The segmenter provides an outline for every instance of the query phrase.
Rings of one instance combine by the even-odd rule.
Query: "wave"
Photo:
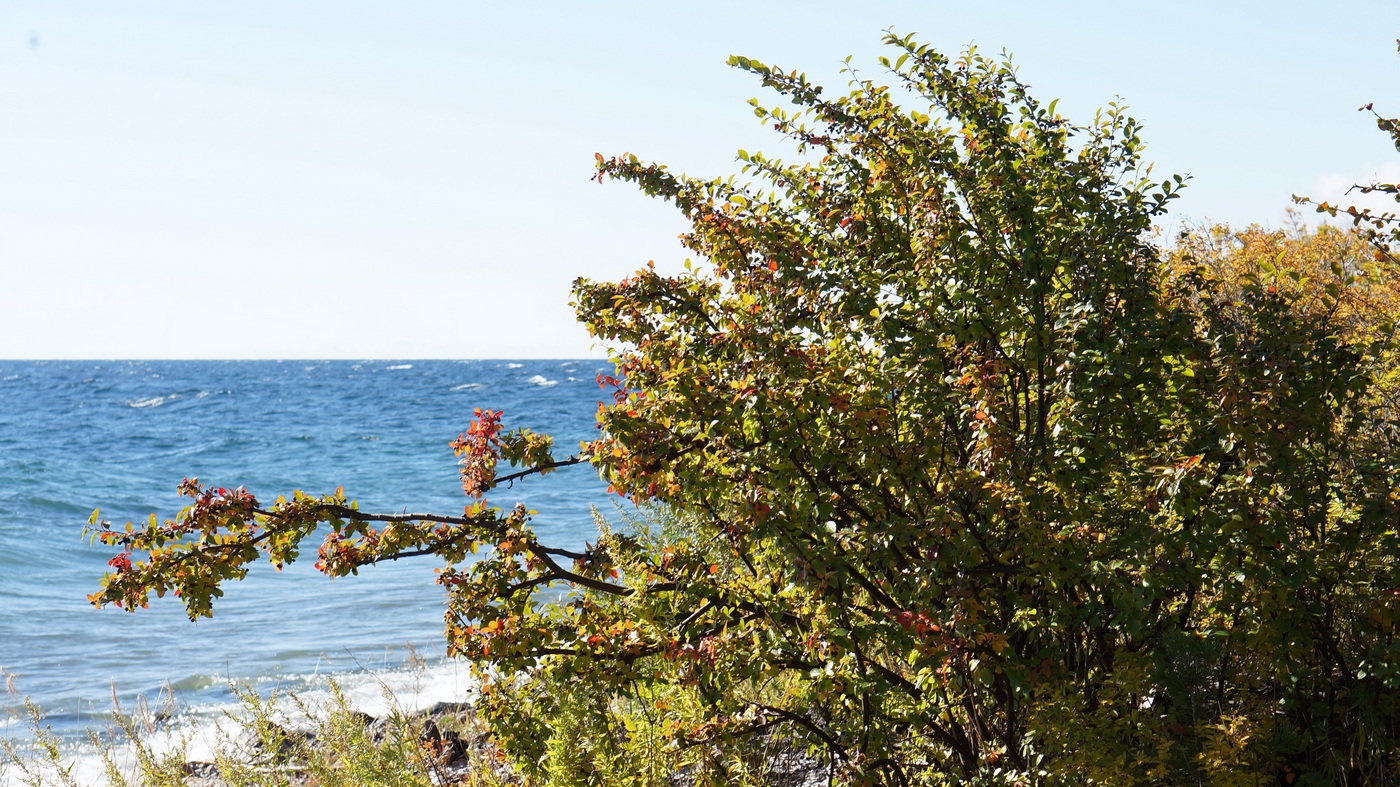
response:
[[[139,409],[155,407],[159,407],[169,401],[173,401],[182,398],[179,394],[172,394],[168,396],[158,396],[147,398],[127,401],[123,403],[130,407]]]
[[[137,409],[143,409],[159,407],[166,404],[183,400],[191,396],[195,399],[205,399],[212,396],[227,395],[233,392],[227,389],[211,390],[200,390],[191,391],[127,400],[122,402],[125,406]]]
[[[184,502],[174,493],[177,479],[197,476],[210,484],[247,487],[261,495],[298,488],[325,492],[340,484],[373,508],[450,509],[461,504],[443,441],[458,433],[475,405],[499,409],[568,445],[595,437],[596,393],[589,384],[565,381],[564,361],[449,361],[380,359],[376,361],[0,363],[0,378],[18,372],[20,380],[0,383],[0,548],[0,655],[0,666],[21,673],[18,687],[53,714],[54,729],[66,746],[80,744],[92,710],[104,710],[114,678],[125,706],[140,692],[152,697],[165,681],[229,669],[235,677],[312,672],[322,649],[350,648],[378,669],[384,643],[441,641],[441,588],[423,580],[424,566],[409,560],[398,571],[387,563],[329,589],[306,557],[282,573],[263,564],[219,602],[215,620],[192,624],[169,596],[139,615],[97,614],[85,603],[112,553],[90,546],[79,534],[93,507],[118,524],[154,513],[172,517]],[[564,474],[541,491],[541,535],[572,546],[595,536],[587,506],[610,501],[595,474]],[[222,685],[184,691],[185,703],[212,702],[226,695]],[[320,661],[320,671],[349,672],[357,667],[338,656],[334,665]],[[374,374],[387,366],[411,363],[413,375]],[[580,359],[575,376],[591,381],[594,362]],[[6,729],[6,696],[0,692],[0,739]]]
[[[414,368],[412,364],[401,364],[399,365],[393,365],[385,367],[386,370],[406,370]]]

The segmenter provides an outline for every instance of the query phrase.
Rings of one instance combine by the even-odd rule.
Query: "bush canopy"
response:
[[[598,438],[564,459],[545,434],[503,428],[503,413],[482,410],[455,443],[469,504],[459,516],[365,514],[342,494],[290,496],[265,505],[245,490],[182,484],[192,504],[176,518],[121,529],[98,523],[96,538],[122,549],[94,602],[134,609],[173,589],[193,617],[211,614],[213,599],[254,560],[288,563],[320,528],[319,568],[336,577],[383,559],[435,554],[447,594],[446,637],[452,653],[472,659],[485,682],[482,710],[519,771],[534,783],[666,783],[679,772],[705,784],[773,780],[775,751],[820,760],[840,784],[1377,784],[1400,777],[1391,755],[1400,745],[1400,573],[1397,528],[1396,275],[1371,237],[1332,228],[1278,232],[1201,227],[1164,245],[1153,231],[1184,180],[1150,178],[1137,122],[1115,104],[1081,126],[1031,96],[1009,63],[968,50],[955,59],[891,34],[893,87],[853,74],[848,92],[831,98],[800,73],[734,57],[782,102],[753,108],[788,144],[789,160],[739,150],[741,176],[698,180],[628,155],[598,159],[597,178],[626,181],[677,206],[691,224],[682,242],[696,257],[674,276],[649,265],[621,282],[575,282],[577,316],[615,355]],[[586,462],[636,508],[582,549],[540,543],[525,505],[492,507],[503,483]]]

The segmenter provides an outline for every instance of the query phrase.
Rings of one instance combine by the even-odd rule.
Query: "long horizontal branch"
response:
[[[600,592],[623,596],[633,595],[633,589],[590,578],[565,569],[553,559],[555,555],[572,559],[584,559],[588,555],[572,551],[547,547],[527,541],[523,546],[548,567],[557,578]],[[316,506],[317,510],[332,513],[337,517],[363,522],[432,522],[467,526],[485,524],[478,519],[429,514],[366,514],[355,509],[337,505],[324,504]],[[432,554],[437,550],[430,548],[416,551],[412,555]],[[400,556],[407,557],[410,553],[401,553],[393,559]]]
[[[426,513],[377,514],[364,512],[338,504],[315,504],[304,509],[299,513],[322,517],[330,517],[364,523],[408,523],[419,522],[486,528],[501,536],[503,531],[494,520]],[[637,589],[598,580],[564,568],[553,558],[558,557],[574,560],[588,559],[587,553],[541,545],[527,540],[522,546],[546,566],[551,576],[542,581],[563,580],[599,592],[622,597],[634,595]],[[371,565],[381,562],[438,554],[445,545],[468,535],[462,533],[445,542],[432,546],[364,559],[358,565]],[[191,552],[172,556],[177,560],[189,559],[197,552],[225,551],[240,548],[238,543],[229,542],[220,544],[196,544]],[[275,528],[268,528],[248,538],[244,544],[259,545],[277,533]],[[663,582],[643,588],[643,592],[663,592],[675,590],[680,586],[674,582]],[[271,510],[252,508],[247,513],[276,521],[286,515]],[[558,464],[575,464],[579,462],[562,462]]]
[[[633,594],[633,589],[591,578],[565,569],[553,559],[554,555],[575,559],[587,558],[585,554],[544,546],[527,541],[523,546],[548,567],[555,577],[589,589],[613,595],[627,596]],[[434,522],[446,524],[479,525],[484,524],[475,519],[428,514],[397,514],[389,515],[367,514],[347,507],[335,505],[319,505],[318,510],[330,512],[339,517],[364,522]],[[386,559],[433,554],[437,551],[434,547],[410,552],[402,552]],[[377,558],[364,563],[369,564],[379,562]]]
[[[368,514],[343,506],[328,504],[323,504],[313,507],[319,512],[329,512],[340,518],[369,523],[373,522],[392,523],[419,522],[428,522],[466,526],[489,526],[488,522],[470,518],[421,513],[387,514]],[[530,551],[577,560],[587,558],[586,553],[534,544]],[[257,513],[274,516],[271,512],[259,511]],[[433,554],[430,549],[420,554]],[[500,528],[491,528],[499,535]],[[409,556],[407,552],[400,556]]]

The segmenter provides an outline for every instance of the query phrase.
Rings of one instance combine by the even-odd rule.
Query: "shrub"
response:
[[[249,492],[183,484],[193,504],[178,518],[96,536],[123,549],[95,602],[142,607],[151,593],[177,589],[191,616],[209,614],[220,583],[263,554],[285,563],[320,524],[330,524],[318,565],[337,576],[382,559],[432,553],[444,561],[449,647],[477,663],[486,684],[483,711],[522,771],[545,784],[660,779],[638,752],[664,752],[663,764],[717,782],[746,769],[761,781],[767,743],[824,760],[848,784],[979,784],[1374,783],[1394,775],[1386,756],[1395,748],[1397,547],[1395,499],[1393,273],[1355,258],[1353,236],[1195,233],[1164,253],[1150,233],[1183,180],[1153,181],[1141,159],[1140,126],[1117,105],[1079,126],[1031,96],[1010,65],[969,51],[954,59],[894,35],[896,89],[858,76],[834,99],[799,74],[738,57],[733,61],[789,103],[754,111],[794,146],[792,161],[739,151],[747,181],[690,178],[628,155],[599,159],[598,179],[623,179],[675,204],[692,224],[682,241],[700,259],[675,276],[647,267],[619,283],[576,282],[578,317],[615,352],[614,399],[597,413],[602,435],[569,459],[556,459],[548,436],[502,429],[500,412],[481,412],[456,442],[471,503],[461,516],[366,514],[337,493],[261,504]],[[664,510],[671,532],[620,526],[579,551],[540,544],[524,507],[493,509],[483,499],[497,484],[588,461],[623,497]]]

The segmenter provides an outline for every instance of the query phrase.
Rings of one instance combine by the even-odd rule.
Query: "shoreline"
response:
[[[176,694],[153,699],[142,697],[117,709],[129,723],[139,723],[140,744],[163,756],[179,748],[188,763],[212,762],[244,733],[243,725],[250,717],[249,701],[254,697],[282,728],[292,731],[311,729],[318,723],[312,715],[343,707],[370,720],[419,714],[434,707],[465,707],[475,701],[477,686],[465,661],[443,658],[403,663],[391,668],[292,675],[271,675],[259,680],[224,682],[221,699],[184,704]],[[71,722],[58,726],[55,717],[43,717],[37,728],[57,744],[63,762],[79,785],[106,784],[104,754],[112,756],[128,773],[136,764],[138,751],[109,708],[105,714],[84,715],[81,727]],[[8,704],[4,719],[0,719],[0,740],[9,740],[19,752],[35,756],[36,720],[26,717],[22,699]],[[0,768],[0,787],[23,784],[8,773],[13,768]]]

